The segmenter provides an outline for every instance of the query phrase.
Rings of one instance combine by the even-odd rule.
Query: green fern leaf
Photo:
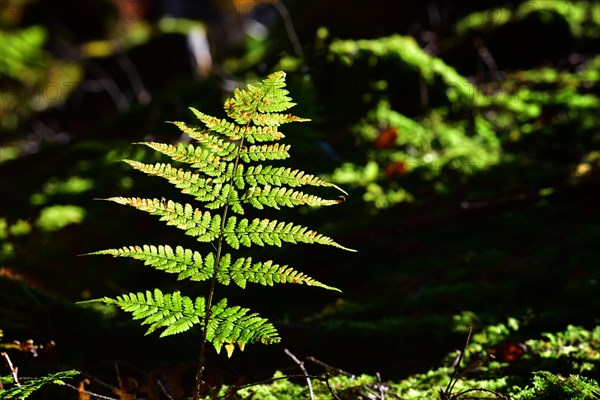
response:
[[[20,381],[19,385],[15,384],[11,376],[4,377],[0,377],[0,399],[11,399],[20,400],[28,398],[30,396],[36,391],[49,384],[65,385],[64,379],[69,379],[80,374],[80,372],[75,370],[68,370],[49,374],[44,376]],[[11,388],[7,388],[10,384]]]
[[[140,246],[134,246],[124,247],[117,249],[109,249],[90,253],[90,255],[111,255],[115,257],[127,257],[143,261],[147,265],[164,272],[178,274],[178,280],[189,279],[193,281],[203,281],[211,278],[214,273],[215,257],[214,253],[208,253],[204,259],[199,252],[188,249],[178,246],[174,250],[168,245],[153,246],[147,245]]]
[[[210,279],[215,272],[215,264],[216,256],[214,252],[209,253],[204,257],[198,252],[178,246],[174,249],[167,245],[152,246],[147,244],[142,246],[128,246],[117,249],[109,249],[91,253],[87,255],[110,255],[116,257],[127,257],[142,261],[147,265],[167,273],[178,274],[177,280],[204,281]],[[222,256],[217,275],[218,282],[226,286],[232,281],[244,289],[247,282],[271,286],[277,283],[288,283],[301,284],[339,291],[339,289],[326,285],[286,265],[282,266],[269,261],[252,263],[252,258],[240,258],[232,262],[232,254],[226,254]]]
[[[144,293],[131,293],[118,296],[114,299],[106,297],[82,302],[83,303],[99,302],[116,305],[125,311],[131,313],[134,320],[143,319],[141,324],[150,326],[145,334],[147,335],[161,328],[167,328],[159,335],[162,337],[169,335],[183,332],[191,328],[194,324],[199,324],[204,317],[205,313],[205,302],[204,298],[197,298],[194,303],[188,296],[181,296],[180,292],[175,292],[171,294],[164,294],[158,289],[154,289],[154,292],[147,291]]]
[[[227,300],[223,299],[211,308],[211,318],[206,329],[206,337],[208,341],[212,342],[218,354],[224,344],[230,357],[236,344],[242,351],[247,343],[261,343],[268,344],[277,343],[281,340],[276,330],[273,325],[264,318],[255,313],[248,314],[249,309],[237,306],[227,307]]]
[[[223,119],[219,119],[203,113],[193,108],[191,109],[198,118],[212,131],[220,133],[227,136],[231,140],[239,140],[243,138],[249,143],[273,141],[279,140],[285,137],[276,127],[270,126],[241,126]]]
[[[281,206],[293,207],[301,205],[318,206],[327,206],[337,204],[344,200],[327,200],[314,195],[310,195],[302,192],[291,189],[272,187],[268,185],[263,187],[253,187],[241,196],[241,201],[246,202],[259,209],[263,209],[265,205],[277,209]]]
[[[238,249],[240,243],[249,248],[253,243],[262,247],[266,244],[280,247],[282,242],[330,245],[344,250],[355,251],[339,244],[331,238],[304,227],[290,223],[280,222],[276,220],[260,219],[249,220],[244,218],[238,224],[236,216],[232,216],[227,219],[223,233],[224,238],[231,247]],[[221,233],[221,218],[219,214],[211,215],[207,210],[204,214],[201,210],[193,208],[190,204],[182,204],[171,201],[163,202],[157,199],[150,199],[114,197],[106,200],[133,207],[151,214],[160,216],[161,220],[180,229],[184,230],[186,234],[195,237],[200,242],[210,242],[216,239]]]
[[[205,130],[196,127],[192,127],[183,122],[177,121],[170,122],[175,125],[183,132],[201,144],[203,148],[208,150],[212,153],[226,160],[233,160],[236,156],[237,147],[236,143],[219,136],[211,134]]]
[[[257,114],[252,118],[252,122],[257,125],[262,126],[278,126],[285,123],[296,122],[306,122],[311,120],[309,119],[302,118],[289,114],[268,113],[264,114]]]
[[[238,181],[245,182],[251,186],[255,186],[259,184],[280,186],[285,185],[294,187],[306,185],[328,187],[333,187],[347,195],[347,193],[339,187],[331,183],[325,181],[313,175],[308,174],[300,170],[283,167],[274,167],[270,165],[262,166],[264,165],[251,166],[246,169],[243,164],[238,166],[238,170],[235,177],[236,185]]]
[[[275,220],[261,219],[257,218],[250,221],[244,218],[237,222],[236,216],[231,216],[227,220],[223,234],[226,241],[233,249],[238,249],[240,243],[245,246],[249,247],[253,244],[263,246],[266,244],[280,247],[282,242],[316,244],[328,245],[351,251],[355,251],[336,243],[333,239],[318,233],[305,227]]]
[[[122,160],[134,168],[146,174],[160,177],[166,179],[184,193],[194,196],[197,200],[207,202],[214,201],[219,195],[223,188],[222,179],[204,178],[199,174],[193,173],[191,171],[175,168],[169,164],[157,163],[154,165],[145,164],[140,162],[129,160]]]
[[[278,160],[286,159],[290,157],[289,150],[292,146],[278,143],[272,144],[254,145],[242,148],[240,155],[241,160],[245,162],[255,161]]]
[[[194,209],[190,204],[182,204],[171,201],[166,202],[156,199],[113,197],[106,200],[133,207],[151,214],[160,216],[162,221],[166,221],[167,225],[175,226],[180,229],[184,230],[186,234],[195,237],[198,241],[205,242],[210,242],[216,239],[219,235],[221,223],[221,218],[219,214],[211,215],[208,211],[204,212],[198,209]]]
[[[242,215],[244,211],[240,204],[239,195],[236,189],[228,184],[222,184],[226,177],[208,178],[204,178],[199,174],[192,173],[191,171],[175,168],[169,164],[158,163],[154,165],[145,164],[140,162],[129,160],[123,160],[134,168],[149,175],[157,176],[166,179],[183,193],[192,195],[198,200],[206,203],[206,207],[210,209],[217,209],[224,206],[225,204],[232,203],[232,210]],[[229,164],[228,169],[233,171],[233,165]]]
[[[259,83],[248,85],[246,89],[236,89],[232,98],[225,103],[225,110],[229,117],[233,119],[239,124],[248,124],[257,113],[268,113],[285,111],[295,105],[287,95],[289,93],[285,88],[285,73],[281,71],[269,75],[266,79]]]
[[[244,210],[241,204],[240,197],[238,192],[235,188],[228,184],[226,184],[219,192],[217,197],[211,202],[206,204],[206,207],[210,209],[217,209],[229,204],[234,212],[240,214],[244,214]]]
[[[330,290],[341,291],[338,289],[324,284],[312,278],[285,265],[281,266],[270,261],[253,263],[252,258],[239,258],[232,262],[232,258],[230,254],[225,254],[221,260],[220,267],[217,274],[217,280],[222,284],[227,285],[232,281],[242,288],[245,288],[247,282],[265,285],[272,286],[276,283],[284,283],[305,284]]]
[[[191,145],[185,145],[181,144],[174,146],[169,144],[150,142],[140,142],[143,144],[170,157],[174,160],[190,164],[194,168],[210,176],[220,177],[226,169],[228,164],[223,158],[211,152],[207,149],[200,147],[195,147]]]

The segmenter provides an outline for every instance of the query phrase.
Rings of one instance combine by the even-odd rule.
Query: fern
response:
[[[210,281],[208,296],[193,299],[178,292],[164,294],[158,289],[120,295],[115,298],[105,297],[89,301],[116,305],[149,327],[146,334],[161,330],[160,336],[178,334],[199,325],[203,334],[193,399],[198,400],[202,381],[206,343],[211,343],[218,353],[224,347],[230,357],[236,347],[243,350],[248,343],[278,343],[280,338],[271,322],[246,308],[228,305],[226,298],[216,301],[216,287],[233,283],[244,289],[248,283],[270,286],[279,283],[294,283],[334,290],[338,289],[320,282],[287,265],[279,265],[271,260],[256,261],[249,257],[238,257],[226,251],[227,247],[234,250],[255,245],[281,246],[285,243],[321,244],[353,251],[339,244],[333,239],[301,225],[267,218],[242,218],[249,206],[256,209],[308,206],[327,206],[340,203],[346,194],[341,188],[303,171],[270,164],[290,157],[290,145],[278,143],[285,135],[278,129],[282,124],[309,120],[283,112],[294,106],[285,87],[285,72],[276,72],[263,81],[241,90],[237,89],[224,106],[228,119],[218,118],[190,109],[203,125],[194,126],[181,122],[171,122],[193,140],[192,144],[141,143],[169,157],[175,164],[165,163],[147,164],[133,160],[123,160],[139,172],[165,179],[182,192],[193,197],[201,206],[155,198],[112,197],[105,200],[132,207],[158,217],[167,224],[180,229],[200,242],[210,242],[216,251],[203,254],[198,250],[180,247],[143,245],[98,251],[90,254],[134,258],[148,266],[177,276],[177,280]],[[338,198],[327,199],[305,192],[305,187],[330,187],[342,193]]]
[[[21,382],[17,385],[10,376],[0,377],[0,399],[25,399],[41,388],[49,384],[65,385],[64,380],[80,374],[78,371],[70,370],[50,374],[40,377],[25,380],[20,378]]]
[[[67,379],[79,375],[80,372],[73,370],[62,371],[49,374],[44,376],[32,378],[23,378],[17,376],[19,368],[14,366],[7,352],[3,351],[0,354],[1,365],[7,365],[10,375],[6,376],[1,375],[4,371],[0,371],[0,399],[17,399],[21,400],[27,398],[36,391],[49,384],[65,385],[64,379]],[[2,341],[4,334],[2,329],[0,329],[0,349],[13,350],[32,353],[34,357],[37,356],[37,351],[40,346],[36,345],[31,339],[23,344],[19,341],[7,342]]]

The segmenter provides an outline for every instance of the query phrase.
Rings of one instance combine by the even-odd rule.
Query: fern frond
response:
[[[177,246],[174,251],[170,246],[166,245],[153,246],[149,245],[142,246],[130,246],[117,249],[108,249],[88,254],[91,255],[111,255],[115,257],[127,257],[139,260],[144,262],[144,264],[165,272],[178,274],[178,280],[189,279],[193,281],[203,281],[209,279],[213,276],[215,269],[215,257],[214,253],[209,253],[203,258],[199,252]]]
[[[147,335],[161,328],[167,328],[159,335],[162,337],[183,332],[189,330],[192,326],[201,322],[205,315],[205,299],[200,297],[193,301],[188,296],[181,296],[180,292],[175,292],[171,294],[164,294],[158,289],[154,289],[154,292],[147,291],[145,292],[131,293],[118,296],[114,299],[106,297],[82,302],[82,303],[99,302],[116,305],[123,310],[132,314],[132,319],[136,320],[143,319],[141,325],[150,325],[145,334]]]
[[[129,160],[122,160],[137,170],[146,174],[161,177],[167,180],[176,187],[186,194],[190,194],[200,201],[209,202],[215,200],[219,195],[223,188],[222,179],[216,178],[204,178],[199,174],[190,172],[192,171],[175,168],[169,164],[157,163],[153,165],[145,164],[140,162]]]
[[[178,246],[174,249],[167,245],[153,246],[149,245],[141,246],[127,246],[116,249],[108,249],[91,253],[87,255],[110,255],[114,257],[127,257],[142,261],[147,265],[159,270],[169,273],[178,274],[177,280],[204,281],[210,279],[215,272],[215,264],[216,256],[214,252],[209,253],[204,257],[198,252]],[[220,266],[216,277],[218,282],[224,285],[228,285],[232,282],[245,289],[247,283],[255,283],[267,286],[272,286],[277,283],[288,283],[301,284],[339,291],[339,289],[326,285],[286,265],[281,266],[270,261],[262,262],[253,262],[252,258],[239,258],[232,262],[232,255],[228,253],[221,258]]]
[[[241,150],[240,155],[241,160],[245,162],[255,161],[278,160],[286,159],[290,157],[289,150],[291,146],[289,145],[274,143],[275,144],[253,145],[249,147],[245,147]]]
[[[145,145],[168,156],[174,160],[190,164],[193,167],[210,176],[220,176],[226,170],[228,163],[221,157],[213,153],[209,150],[201,147],[195,147],[192,145],[186,145],[180,144],[176,146],[164,143],[148,142],[140,142],[139,144]]]
[[[211,202],[206,204],[205,206],[210,209],[217,209],[227,204],[231,206],[231,210],[239,214],[244,214],[244,210],[241,204],[238,191],[232,186],[226,183],[219,192],[215,199]]]
[[[306,122],[311,120],[295,116],[291,114],[267,113],[265,114],[255,114],[252,119],[253,123],[259,126],[277,126],[281,125],[285,123],[298,122]]]
[[[227,160],[234,159],[236,155],[237,144],[222,137],[210,133],[197,127],[193,127],[183,122],[177,121],[170,122],[175,125],[183,132],[204,146],[204,148],[208,149],[213,153]]]
[[[151,199],[116,197],[105,199],[119,204],[128,205],[151,214],[161,216],[160,221],[166,221],[167,225],[175,226],[180,229],[184,230],[186,234],[194,237],[201,242],[210,242],[217,238],[220,232],[221,218],[220,214],[212,215],[207,211],[203,213],[201,210],[193,208],[190,204],[181,204],[170,200],[166,202],[161,201],[157,199]]]
[[[269,165],[264,166],[262,165],[250,166],[246,169],[244,165],[240,165],[235,177],[236,185],[239,182],[245,182],[254,187],[259,184],[280,186],[285,185],[295,187],[305,185],[328,187],[333,187],[347,195],[346,192],[336,185],[300,170],[295,170],[285,167],[276,167]]]
[[[49,384],[65,385],[64,379],[69,379],[80,374],[80,372],[75,370],[67,370],[49,374],[41,377],[40,377],[23,380],[17,385],[11,376],[4,377],[0,377],[0,399],[11,399],[20,400],[28,398],[30,396],[36,391]],[[11,385],[11,387],[6,390],[5,386]]]
[[[272,324],[266,319],[261,317],[255,313],[247,314],[250,310],[246,308],[242,308],[238,306],[228,307],[226,299],[223,299],[211,308],[211,318],[206,329],[206,340],[212,342],[218,354],[224,344],[229,357],[231,357],[236,345],[243,351],[246,344],[260,342],[266,344],[278,343],[280,339],[276,330]]]
[[[340,291],[339,289],[324,284],[286,265],[282,265],[274,264],[271,260],[264,262],[255,262],[249,257],[239,258],[232,262],[232,256],[228,253],[223,256],[221,261],[217,276],[217,280],[222,284],[227,285],[232,281],[242,288],[245,288],[247,282],[265,285],[272,286],[276,283],[285,283],[304,284],[331,290]]]
[[[270,206],[277,209],[281,206],[295,207],[299,205],[324,206],[338,204],[341,200],[328,200],[301,192],[283,188],[273,188],[270,184],[295,186],[304,185],[327,186],[335,186],[312,175],[306,174],[302,171],[285,168],[262,167],[261,165],[249,167],[245,172],[242,165],[238,166],[235,182],[239,187],[243,188],[246,182],[252,185],[265,184],[263,188],[255,186],[249,189],[244,195],[240,196],[236,189],[227,184],[221,183],[228,177],[206,178],[187,170],[175,168],[169,164],[159,163],[152,165],[130,160],[122,160],[132,167],[149,175],[158,176],[166,179],[185,194],[190,194],[200,201],[207,202],[206,207],[210,209],[217,209],[228,203],[232,206],[233,211],[240,214],[245,213],[239,202],[249,203],[260,210],[265,206]],[[233,164],[228,164],[228,170],[233,172]]]
[[[241,219],[238,224],[236,216],[231,216],[227,220],[223,234],[225,240],[231,247],[238,249],[240,244],[249,247],[254,243],[260,246],[269,245],[281,246],[282,242],[330,245],[344,250],[355,251],[339,244],[331,238],[302,226],[275,220],[261,219],[256,218],[250,222],[247,218]],[[186,234],[194,237],[200,242],[210,242],[217,238],[221,231],[221,215],[211,215],[208,211],[204,212],[194,208],[189,204],[181,204],[170,200],[166,202],[156,199],[113,197],[105,200],[131,206],[154,215],[161,216],[160,220],[185,231]]]
[[[199,133],[192,137],[205,146],[203,147],[197,147],[191,144],[182,144],[174,145],[152,142],[140,142],[136,144],[142,144],[152,148],[170,157],[174,160],[191,164],[197,168],[206,165],[218,166],[221,161],[229,161],[235,158],[235,151],[237,144],[221,137],[204,133]],[[240,152],[240,157],[244,162],[272,160],[282,160],[290,157],[289,152],[291,145],[275,143],[276,144],[253,145],[249,147],[244,147]],[[171,122],[189,135],[191,131],[201,132],[195,128],[191,128],[182,122]],[[271,136],[270,133],[264,136]]]
[[[238,125],[225,119],[220,119],[203,113],[195,109],[191,108],[194,113],[206,126],[209,130],[226,135],[231,140],[239,140],[243,138],[249,143],[273,141],[279,140],[285,137],[284,134],[277,130],[277,128],[272,126],[248,126]]]
[[[285,88],[285,80],[286,74],[281,71],[269,75],[264,81],[257,83],[248,85],[246,89],[235,89],[233,96],[225,104],[225,110],[228,116],[233,119],[239,124],[246,124],[250,121],[256,113],[269,113],[285,111],[295,105],[287,95],[289,93]]]
[[[238,222],[236,216],[231,216],[227,220],[223,234],[226,241],[232,248],[239,249],[240,244],[249,247],[253,244],[263,246],[266,244],[280,247],[282,242],[316,244],[328,245],[351,251],[355,251],[339,244],[331,238],[302,226],[290,223],[280,222],[276,220],[262,219],[257,218],[251,221],[247,219],[242,219]]]
[[[231,202],[232,211],[242,215],[244,212],[239,200],[239,193],[235,188],[228,184],[223,184],[223,181],[227,180],[227,175],[216,177],[204,178],[200,175],[187,170],[179,169],[175,168],[169,164],[158,163],[152,165],[130,160],[122,160],[134,168],[149,175],[158,176],[166,179],[183,193],[192,195],[198,200],[206,203],[206,207],[210,209],[217,209]],[[233,171],[233,164],[229,163],[227,167],[229,171]]]
[[[280,124],[309,120],[286,113],[294,105],[285,88],[285,72],[276,72],[261,82],[235,91],[232,97],[224,103],[227,119],[217,118],[190,108],[203,125],[199,127],[181,122],[171,122],[193,140],[195,144],[140,143],[178,162],[189,164],[181,168],[176,164],[164,163],[148,164],[132,160],[123,160],[131,167],[146,174],[163,178],[184,193],[194,196],[202,205],[201,209],[188,204],[165,199],[129,197],[111,197],[106,200],[130,206],[158,217],[167,224],[182,230],[200,242],[212,242],[219,238],[215,251],[204,255],[191,249],[161,245],[129,246],[90,253],[134,258],[153,268],[176,275],[178,280],[204,281],[211,280],[209,296],[193,299],[178,292],[164,294],[159,290],[125,294],[114,298],[105,297],[89,301],[115,305],[132,314],[132,318],[148,326],[147,334],[160,330],[163,337],[186,331],[196,325],[202,325],[202,342],[194,398],[198,397],[205,363],[205,344],[210,341],[218,352],[224,347],[230,357],[236,346],[243,350],[246,344],[260,342],[267,344],[279,342],[279,337],[273,325],[248,309],[236,306],[228,307],[226,298],[213,304],[216,284],[227,285],[234,283],[244,289],[249,282],[272,287],[275,283],[294,283],[340,291],[334,287],[326,285],[286,265],[280,265],[270,261],[254,261],[249,257],[235,258],[223,249],[225,244],[236,250],[241,246],[264,245],[282,246],[283,242],[328,245],[351,251],[330,238],[306,227],[276,220],[242,218],[231,213],[243,214],[246,203],[261,210],[266,207],[325,206],[339,203],[344,199],[326,199],[303,191],[302,186],[335,188],[345,194],[340,187],[298,169],[266,165],[265,161],[275,161],[289,158],[290,145],[276,143],[285,136],[279,130]]]
[[[258,209],[263,209],[265,205],[277,209],[281,206],[293,207],[301,205],[318,206],[327,206],[340,203],[343,199],[333,200],[323,199],[323,198],[287,188],[274,187],[267,185],[263,187],[253,187],[241,196],[240,200],[248,203]]]

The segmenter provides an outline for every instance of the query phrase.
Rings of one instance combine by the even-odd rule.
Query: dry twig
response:
[[[304,365],[304,362],[300,361],[297,357],[286,348],[284,351],[294,362],[298,365],[306,377],[307,382],[309,390],[310,398],[312,400],[314,400],[314,395],[311,381],[307,371]]]
[[[18,368],[13,366],[12,361],[11,361],[9,356],[8,356],[7,352],[2,352],[1,354],[3,358],[4,358],[11,373],[14,382],[16,386],[21,386],[21,385],[18,379]]]

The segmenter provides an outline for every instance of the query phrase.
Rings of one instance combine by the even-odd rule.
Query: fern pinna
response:
[[[179,129],[193,139],[196,143],[175,145],[151,142],[141,143],[171,158],[177,165],[159,163],[152,165],[125,159],[125,163],[146,174],[162,177],[204,206],[200,208],[170,200],[115,197],[106,200],[130,206],[157,216],[163,221],[180,229],[200,242],[211,242],[215,250],[204,255],[197,251],[179,246],[131,246],[92,253],[137,259],[154,268],[177,275],[180,280],[211,281],[208,296],[192,299],[177,292],[166,295],[157,289],[90,301],[115,304],[149,327],[147,334],[163,328],[161,336],[183,332],[198,324],[202,327],[202,343],[194,398],[198,398],[204,364],[205,343],[211,342],[218,353],[223,346],[230,357],[236,346],[242,350],[247,343],[277,343],[280,339],[273,325],[248,309],[229,305],[226,299],[214,300],[216,284],[228,285],[232,282],[243,288],[249,283],[272,285],[276,283],[297,283],[337,290],[287,266],[268,261],[256,261],[249,257],[237,257],[225,249],[238,250],[241,246],[264,245],[281,246],[283,242],[331,245],[349,251],[331,238],[299,225],[270,219],[250,219],[242,217],[247,206],[259,209],[302,206],[325,206],[339,203],[344,197],[326,199],[298,190],[305,185],[331,187],[345,193],[342,189],[317,177],[299,170],[268,164],[289,158],[290,145],[277,143],[285,136],[278,129],[282,123],[309,121],[284,112],[294,106],[285,87],[285,72],[276,72],[260,83],[236,90],[223,106],[230,120],[213,117],[191,108],[204,127],[192,126],[182,122],[173,122]]]

